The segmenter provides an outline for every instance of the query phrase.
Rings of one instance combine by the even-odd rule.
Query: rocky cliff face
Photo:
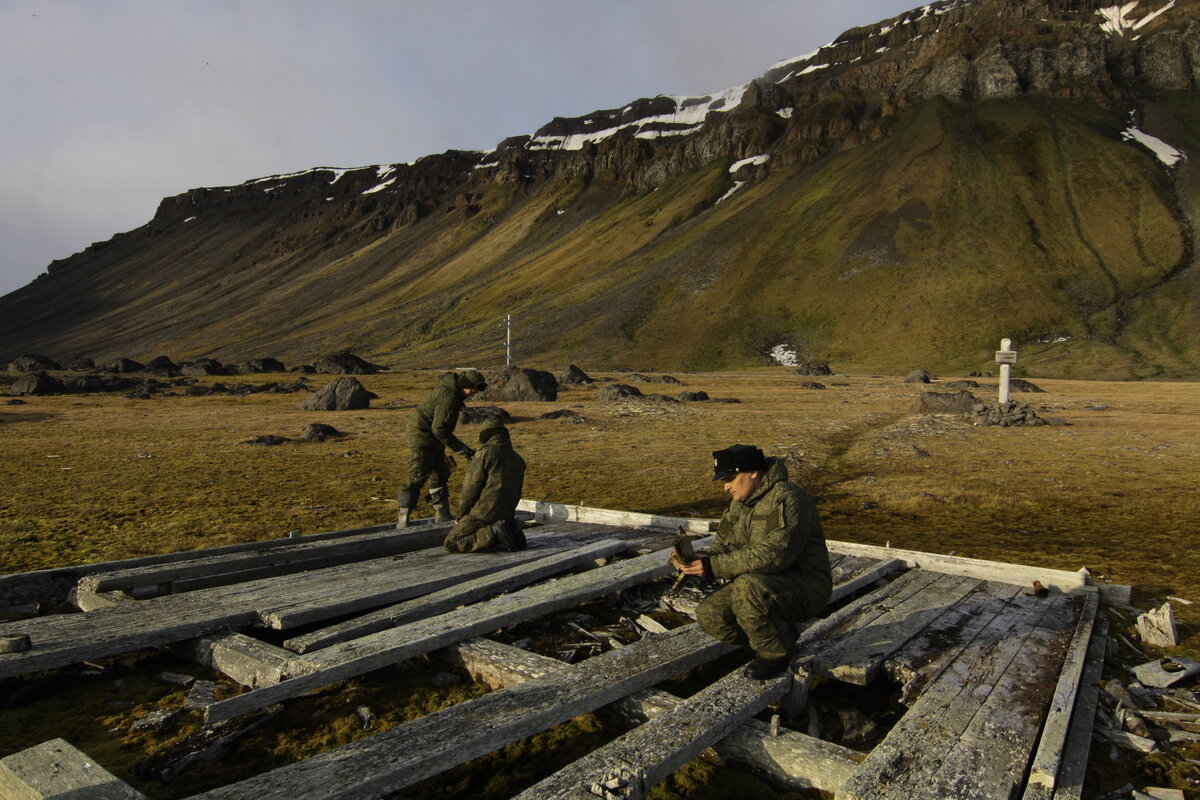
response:
[[[942,0],[872,26],[854,29],[811,54],[777,63],[752,82],[707,96],[646,98],[576,118],[556,118],[531,135],[508,138],[488,153],[451,151],[406,164],[316,170],[252,180],[238,186],[195,190],[164,200],[148,225],[50,265],[47,277],[1,301],[0,351],[44,350],[72,356],[104,330],[105,355],[170,344],[194,354],[234,347],[231,327],[199,306],[220,299],[243,333],[257,315],[274,319],[267,298],[285,295],[296,305],[284,332],[255,331],[248,339],[286,349],[318,348],[311,336],[357,327],[331,321],[334,310],[312,292],[351,291],[330,277],[331,269],[371,287],[370,301],[346,302],[340,313],[373,313],[371,342],[384,354],[411,348],[414,335],[454,348],[442,317],[462,303],[445,296],[466,279],[492,287],[486,301],[511,307],[547,290],[521,271],[560,239],[599,235],[601,211],[633,207],[652,189],[680,195],[624,218],[621,225],[665,229],[712,226],[713,253],[732,251],[748,231],[727,231],[715,209],[727,199],[761,184],[756,202],[783,203],[786,183],[811,189],[835,166],[870,158],[853,151],[888,152],[890,159],[914,159],[913,147],[946,147],[946,137],[990,145],[1000,123],[949,124],[945,112],[938,142],[913,142],[903,136],[931,105],[989,114],[995,103],[1033,104],[1050,118],[1065,107],[1093,132],[1116,141],[1115,122],[1157,120],[1162,132],[1177,132],[1173,147],[1186,150],[1188,109],[1163,98],[1191,98],[1200,79],[1200,4],[1192,0],[1149,0],[1115,7],[1093,0]],[[1180,192],[1177,172],[1129,149],[1147,193],[1173,222],[1137,220],[1130,235],[1143,266],[1158,275],[1192,275],[1191,188]],[[897,238],[939,225],[963,225],[931,197],[894,198],[886,191],[875,198],[879,215],[845,229],[839,259],[908,264]],[[1075,323],[1090,337],[1098,330],[1078,317],[1108,309],[1128,323],[1130,291],[1149,292],[1156,283],[1125,284],[1098,254],[1103,288],[1061,290],[1090,300],[1030,326]],[[559,302],[587,311],[597,330],[639,328],[589,305],[578,286],[620,293],[593,276],[630,258],[632,250],[621,248],[560,271],[591,276],[584,284],[564,282]],[[1074,248],[1098,249],[1079,225],[1025,208],[1024,236],[1035,250],[1058,224],[1074,229]],[[710,254],[704,267],[670,273],[694,286],[720,285],[729,261]],[[1061,122],[1051,121],[1024,132],[1026,148],[1045,135],[1068,147]],[[997,156],[1026,162],[1012,168],[1030,170],[1029,154],[1016,147]],[[644,247],[655,237],[625,227],[630,247]],[[470,250],[489,234],[505,242],[504,248]],[[1078,187],[1068,189],[1069,215],[1079,213]],[[634,269],[625,288],[652,280]],[[1053,180],[1079,182],[1070,166]],[[1172,288],[1173,303],[1195,303]],[[386,323],[385,307],[404,316]],[[547,339],[539,352],[562,346]]]

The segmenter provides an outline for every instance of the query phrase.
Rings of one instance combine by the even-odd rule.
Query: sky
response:
[[[350,167],[407,161],[449,149],[489,150],[508,136],[532,133],[555,116],[572,117],[657,95],[702,95],[748,82],[780,60],[809,53],[849,28],[874,23],[923,4],[912,0],[366,0],[0,0],[0,296],[26,285],[55,260],[150,221],[161,199],[193,188],[234,185],[249,179],[321,166]]]

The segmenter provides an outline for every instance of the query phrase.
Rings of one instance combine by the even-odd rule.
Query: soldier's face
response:
[[[472,387],[462,388],[461,391],[463,396],[467,398],[471,397],[478,393],[478,389]]]
[[[762,472],[756,471],[752,472],[738,472],[731,478],[724,482],[724,490],[736,501],[743,502],[751,497],[762,484]]]

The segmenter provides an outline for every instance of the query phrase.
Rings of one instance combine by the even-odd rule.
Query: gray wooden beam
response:
[[[713,640],[693,625],[596,656],[564,670],[430,714],[373,736],[253,778],[195,796],[195,800],[293,800],[299,797],[314,800],[377,798],[604,705],[731,651],[732,647]]]
[[[0,759],[0,798],[15,800],[146,800],[143,794],[106,771],[85,754],[59,737]]]

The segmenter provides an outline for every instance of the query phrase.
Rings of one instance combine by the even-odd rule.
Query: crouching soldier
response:
[[[451,552],[474,552],[498,545],[509,551],[523,550],[526,545],[524,534],[514,515],[521,496],[526,463],[512,447],[508,430],[499,420],[488,420],[479,435],[480,447],[471,460],[464,478],[457,523],[445,538],[444,547]]]
[[[795,624],[817,615],[831,597],[832,579],[823,531],[815,505],[802,489],[790,481],[782,459],[767,459],[759,448],[747,445],[736,445],[714,452],[714,480],[721,480],[732,501],[720,522],[714,544],[708,553],[679,567],[685,574],[714,577],[726,584],[703,600],[696,610],[696,619],[704,630],[716,639],[748,648],[755,653],[744,674],[759,681],[776,676],[786,668],[796,640]]]
[[[460,373],[447,372],[415,409],[406,428],[406,435],[410,458],[407,484],[398,491],[397,498],[399,514],[396,528],[406,528],[411,511],[416,505],[421,489],[429,478],[433,477],[429,493],[430,504],[435,508],[437,522],[449,522],[453,520],[450,510],[447,484],[451,469],[445,453],[447,448],[470,460],[474,451],[454,435],[455,430],[465,399],[485,389],[487,385],[483,375],[475,370],[466,370]]]

